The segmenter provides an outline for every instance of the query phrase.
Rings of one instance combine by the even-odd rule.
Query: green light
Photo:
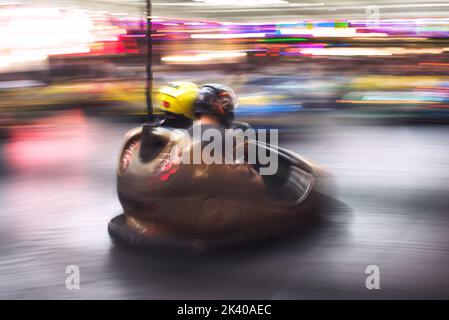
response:
[[[337,21],[339,22],[335,22],[335,28],[348,28],[349,26],[348,22],[343,22]]]
[[[257,40],[260,42],[279,42],[296,41],[306,41],[309,39],[305,38],[272,38],[274,39],[269,39]]]

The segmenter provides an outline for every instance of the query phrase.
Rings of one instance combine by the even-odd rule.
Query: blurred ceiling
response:
[[[380,18],[434,18],[439,17],[444,18],[449,16],[449,2],[445,0],[432,0],[428,1],[418,0],[380,0],[376,2],[365,0],[251,0],[153,0],[153,15],[177,18],[190,18],[207,19],[223,21],[258,22],[268,21],[336,18],[355,19],[365,19],[372,10],[368,7],[374,4],[379,8]],[[133,16],[142,16],[145,5],[144,0],[23,0],[5,1],[25,4],[76,6],[95,11],[107,11],[118,14],[123,13]]]

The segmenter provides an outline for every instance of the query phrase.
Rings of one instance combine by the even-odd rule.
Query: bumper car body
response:
[[[159,247],[170,246],[202,250],[211,247],[269,238],[294,230],[299,225],[311,219],[320,203],[318,195],[326,192],[328,174],[323,168],[286,149],[274,148],[261,142],[247,141],[263,148],[278,153],[278,169],[275,175],[260,176],[251,166],[218,164],[206,165],[188,165],[180,163],[174,150],[179,141],[173,140],[172,129],[145,125],[128,132],[120,157],[117,175],[118,196],[125,213],[113,219],[109,224],[109,232],[112,238],[122,243]]]

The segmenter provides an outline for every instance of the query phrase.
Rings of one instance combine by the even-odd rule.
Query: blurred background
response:
[[[145,3],[141,0],[35,0],[1,1],[0,6],[0,269],[0,298],[381,298],[449,298],[449,278],[445,269],[449,261],[449,140],[449,4],[444,1],[395,0],[391,1],[295,0],[205,0],[153,1],[153,64],[155,89],[169,81],[219,82],[233,87],[241,100],[236,118],[258,128],[280,128],[281,144],[328,167],[336,178],[335,207],[330,210],[327,223],[298,241],[236,256],[175,260],[128,252],[112,247],[106,231],[107,222],[121,211],[115,192],[115,169],[124,133],[145,120]],[[364,289],[365,267],[374,263],[381,268],[381,289],[375,292]],[[81,290],[71,292],[65,288],[65,267],[71,263],[81,267]]]

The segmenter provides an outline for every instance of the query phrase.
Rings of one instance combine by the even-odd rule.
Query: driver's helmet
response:
[[[200,89],[198,93],[197,98],[194,104],[194,115],[197,117],[203,114],[212,114],[222,121],[226,126],[230,125],[234,119],[234,109],[238,107],[238,99],[233,89],[227,86],[219,84],[205,84]]]
[[[160,109],[166,113],[174,115],[182,116],[193,119],[193,104],[198,94],[199,88],[195,83],[189,82],[184,82],[178,81],[169,83],[158,90],[157,97],[158,104]]]

